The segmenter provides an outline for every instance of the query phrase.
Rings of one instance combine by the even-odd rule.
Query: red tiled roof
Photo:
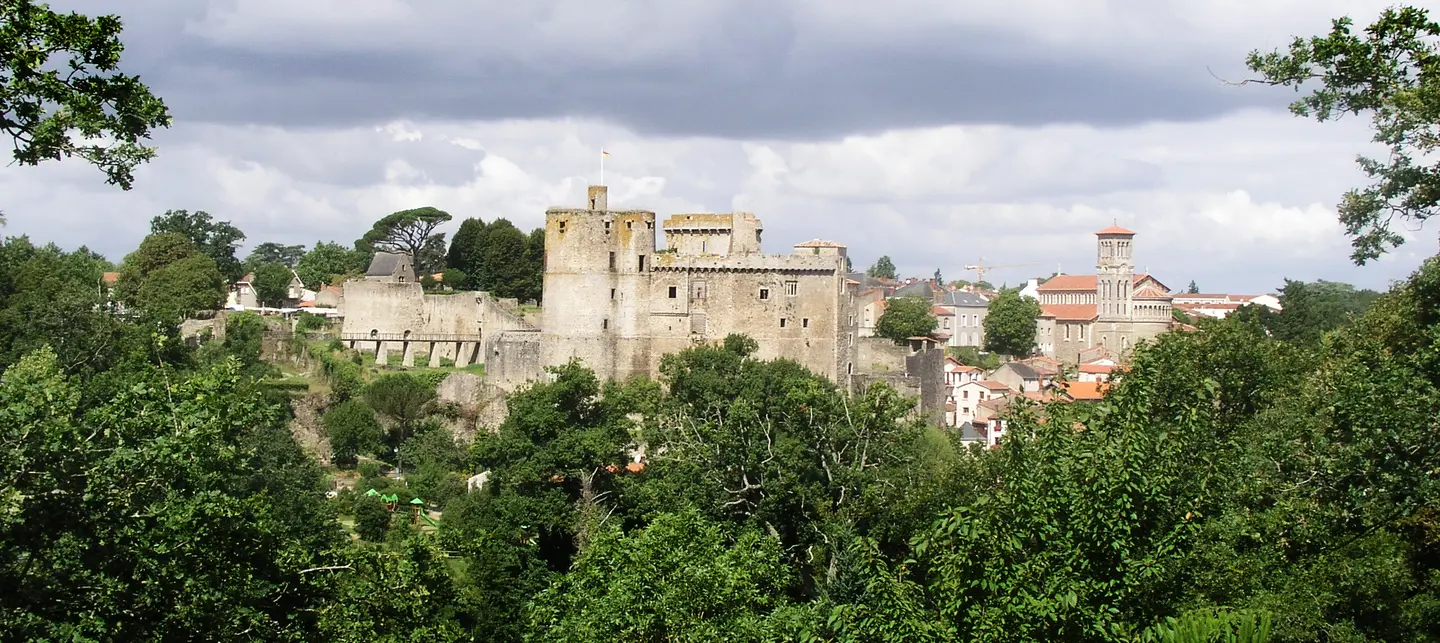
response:
[[[953,316],[956,314],[942,307],[938,306],[933,306],[931,311],[934,316]]]
[[[1102,374],[1109,374],[1115,369],[1115,365],[1095,364],[1082,364],[1078,366],[1079,373]]]
[[[1082,382],[1072,381],[1064,383],[1064,392],[1073,399],[1077,400],[1088,401],[1098,400],[1102,399],[1109,386],[1108,384],[1099,382]]]
[[[1096,319],[1098,315],[1096,304],[1050,304],[1041,306],[1042,317],[1050,317],[1062,321],[1088,321]]]
[[[1037,292],[1069,292],[1078,291],[1093,292],[1097,289],[1098,275],[1088,274],[1086,275],[1058,275],[1037,286]],[[1148,273],[1132,275],[1132,286],[1137,286],[1147,278],[1154,279]]]
[[[1000,382],[992,380],[983,380],[976,382],[976,383],[983,387],[992,390],[1002,390],[1011,391],[1010,387]]]
[[[1111,226],[1094,233],[1097,235],[1135,235],[1133,231],[1117,226]]]
[[[1132,297],[1138,299],[1171,299],[1171,295],[1166,291],[1158,288],[1152,285],[1148,285],[1133,292]]]
[[[119,274],[118,272],[104,272],[102,275],[102,280],[105,285],[112,286],[118,282]]]

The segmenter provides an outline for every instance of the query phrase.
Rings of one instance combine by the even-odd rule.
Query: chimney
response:
[[[588,187],[588,192],[587,209],[594,211],[608,211],[608,194],[607,187],[603,185],[593,185]]]

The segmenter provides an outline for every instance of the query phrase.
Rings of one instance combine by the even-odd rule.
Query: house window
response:
[[[608,269],[612,271],[616,269],[616,252],[610,252],[609,254]]]
[[[759,288],[759,300],[768,300],[769,298],[770,292],[768,288]]]
[[[795,296],[798,291],[798,281],[786,281],[784,284],[785,292],[787,296]]]
[[[946,317],[943,321],[943,328],[946,329],[950,329],[951,325],[951,321],[949,317]]]
[[[966,415],[970,415],[970,411],[969,407],[962,407],[962,414]]]
[[[781,319],[780,317],[779,323],[781,328],[786,328],[787,326],[787,319],[782,317]]]
[[[1065,323],[1064,327],[1065,331],[1064,335],[1064,339],[1069,342],[1070,338],[1070,325]]]
[[[677,298],[678,290],[677,286],[668,286],[668,298],[673,299]]]
[[[646,270],[646,265],[645,263],[646,255],[638,255],[638,271],[643,272]]]
[[[969,399],[968,397],[969,391],[962,391],[962,399]]]
[[[809,326],[809,319],[807,318],[802,318],[802,328],[808,328]]]

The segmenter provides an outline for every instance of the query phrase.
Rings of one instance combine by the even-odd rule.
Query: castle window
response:
[[[781,328],[786,328],[787,326],[787,319],[782,317],[781,319],[780,317],[779,323]]]
[[[798,291],[798,281],[786,281],[784,284],[785,292],[787,296],[795,296]]]
[[[612,222],[607,220],[604,223],[605,230],[608,234],[610,232],[612,224]]]
[[[608,269],[612,271],[616,269],[616,252],[610,252],[609,255]]]
[[[677,286],[668,286],[668,298],[673,299],[677,298],[678,290]]]
[[[612,288],[610,290],[610,298],[611,300],[615,300],[616,296],[616,289]]]
[[[707,252],[707,241],[703,239],[701,241],[701,252],[703,253]]]
[[[643,272],[646,270],[645,260],[647,256],[642,254],[638,256],[638,271]]]
[[[626,221],[626,229],[628,230],[633,229],[633,221]]]
[[[759,288],[759,300],[768,300],[769,298],[770,292],[768,288]]]
[[[562,234],[566,231],[566,221],[562,220],[558,224],[558,232]]]
[[[647,221],[646,223],[647,229],[649,229],[653,230],[654,225],[652,221]]]
[[[809,319],[807,318],[802,318],[802,328],[808,328],[809,326]]]
[[[608,318],[602,320],[602,329],[608,329]]]

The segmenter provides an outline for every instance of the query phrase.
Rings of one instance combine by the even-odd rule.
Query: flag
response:
[[[602,149],[602,153],[601,151],[603,157],[607,157],[611,155],[610,154]]]

